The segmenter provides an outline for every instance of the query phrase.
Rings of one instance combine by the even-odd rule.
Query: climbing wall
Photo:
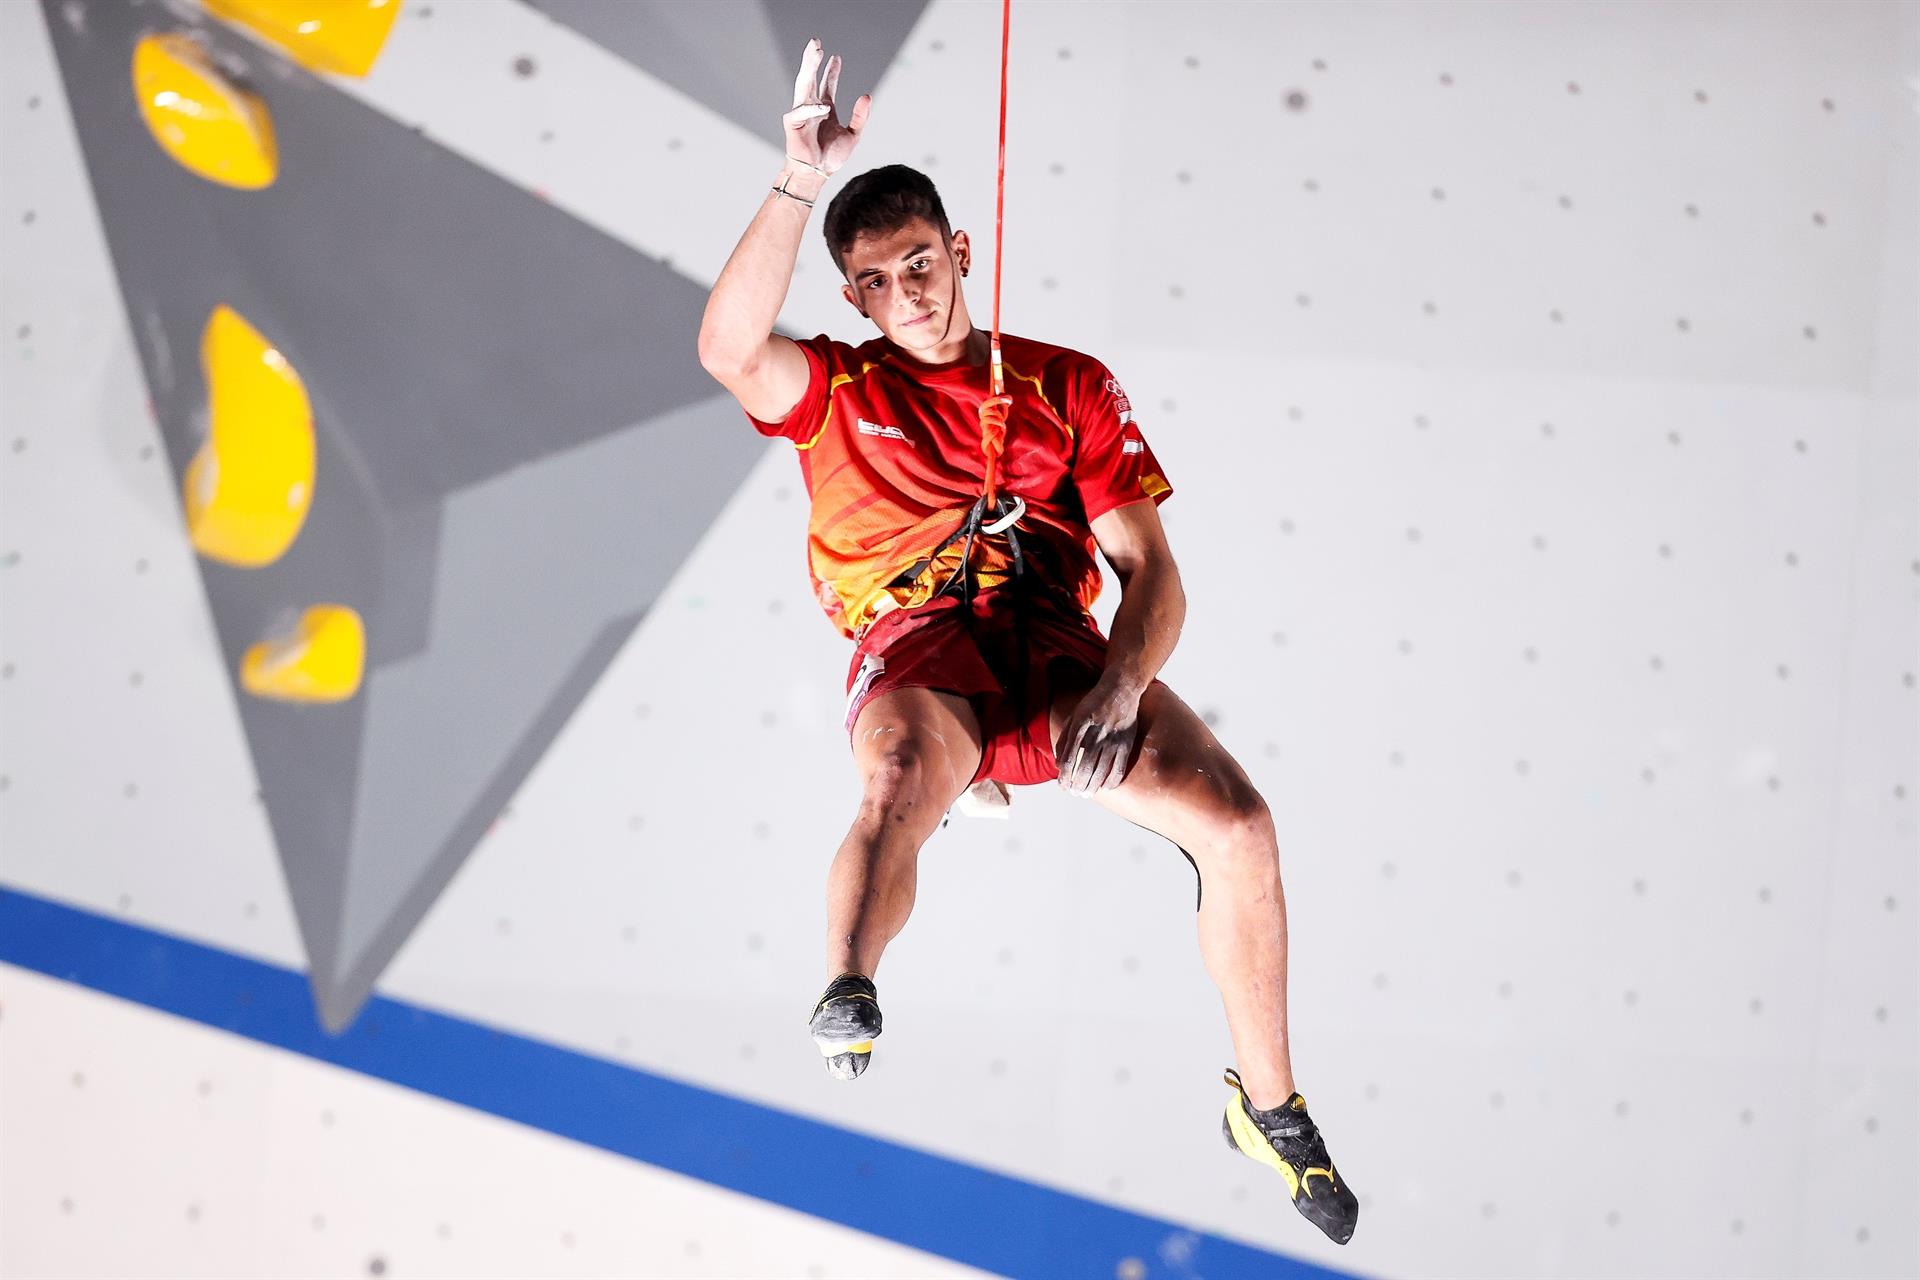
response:
[[[1192,870],[1170,845],[1048,787],[1017,791],[1007,823],[955,819],[923,851],[915,916],[877,974],[888,1030],[856,1086],[827,1079],[802,1024],[823,979],[824,875],[858,795],[840,724],[848,650],[811,604],[801,556],[805,497],[789,445],[757,437],[693,352],[703,299],[779,166],[778,121],[807,35],[847,56],[841,96],[876,95],[855,165],[914,164],[990,256],[997,7],[406,1],[364,77],[305,65],[269,36],[183,3],[0,5],[0,397],[0,1274],[930,1274],[1615,1276],[1906,1275],[1920,1269],[1915,800],[1920,651],[1920,402],[1916,399],[1920,5],[1166,5],[1014,7],[1004,314],[1009,330],[1089,351],[1114,369],[1178,492],[1162,509],[1190,605],[1166,678],[1247,768],[1275,815],[1291,925],[1294,1066],[1363,1212],[1353,1244],[1336,1249],[1292,1214],[1278,1180],[1219,1142],[1230,1041],[1195,943]],[[300,376],[316,453],[304,518],[279,560],[250,569],[196,546],[186,473],[214,430],[202,336],[219,304],[241,313]],[[275,180],[244,190],[189,172],[142,119],[128,66],[142,36],[185,31],[272,115]],[[245,656],[321,602],[352,605],[365,627],[360,679],[332,702],[249,688]],[[873,332],[840,298],[815,215],[781,325],[861,342]]]

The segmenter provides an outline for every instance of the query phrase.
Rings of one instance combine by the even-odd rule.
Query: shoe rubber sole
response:
[[[879,1012],[876,1000],[862,993],[848,993],[825,1001],[816,1011],[810,1024],[811,1036],[824,1059],[829,1073],[837,1079],[856,1079],[870,1065],[874,1039],[878,1036]]]

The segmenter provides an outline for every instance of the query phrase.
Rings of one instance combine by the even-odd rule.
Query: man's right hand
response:
[[[823,84],[820,67],[824,53],[819,39],[809,40],[795,85],[794,107],[784,116],[786,153],[789,158],[817,166],[830,174],[846,163],[855,147],[870,111],[871,95],[862,95],[854,104],[849,123],[843,127],[834,116],[834,97],[842,61],[838,54],[826,59]]]

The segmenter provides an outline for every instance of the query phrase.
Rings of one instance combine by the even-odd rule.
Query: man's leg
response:
[[[1204,963],[1221,993],[1240,1070],[1225,1073],[1235,1092],[1221,1117],[1223,1139],[1236,1151],[1281,1173],[1295,1209],[1337,1244],[1347,1244],[1358,1222],[1358,1197],[1336,1170],[1321,1133],[1295,1090],[1289,1053],[1286,999],[1286,920],[1272,816],[1240,766],[1220,745],[1200,718],[1165,686],[1155,682],[1142,697],[1136,727],[1135,754],[1121,783],[1093,794],[1107,809],[1174,841],[1191,855],[1203,879],[1199,931]],[[1050,708],[1054,742],[1080,699],[1062,694]]]
[[[1105,808],[1176,843],[1196,862],[1202,884],[1198,929],[1203,962],[1221,994],[1246,1094],[1254,1108],[1269,1109],[1281,1105],[1295,1089],[1289,1051],[1286,999],[1287,964],[1285,903],[1280,879],[1275,831],[1269,811],[1245,773],[1197,715],[1165,685],[1155,683],[1142,695],[1133,757],[1121,784],[1093,795]],[[1051,711],[1051,735],[1055,742],[1083,692],[1056,696]]]
[[[850,972],[873,977],[885,947],[904,927],[914,902],[918,852],[952,804],[967,787],[982,757],[981,729],[968,700],[955,694],[922,688],[900,688],[872,697],[862,708],[854,726],[852,746],[863,789],[859,811],[828,872],[827,978]]]

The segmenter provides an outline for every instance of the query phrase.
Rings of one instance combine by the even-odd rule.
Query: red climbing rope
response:
[[[1003,0],[1000,87],[999,143],[996,188],[996,244],[991,337],[991,394],[997,397],[1004,393],[1000,335],[1001,268],[1004,262],[1004,206],[1009,30],[1011,0]],[[1003,417],[996,427],[984,424],[982,445],[986,460],[984,492],[990,509],[996,500],[998,462],[1004,450],[1005,425]]]

